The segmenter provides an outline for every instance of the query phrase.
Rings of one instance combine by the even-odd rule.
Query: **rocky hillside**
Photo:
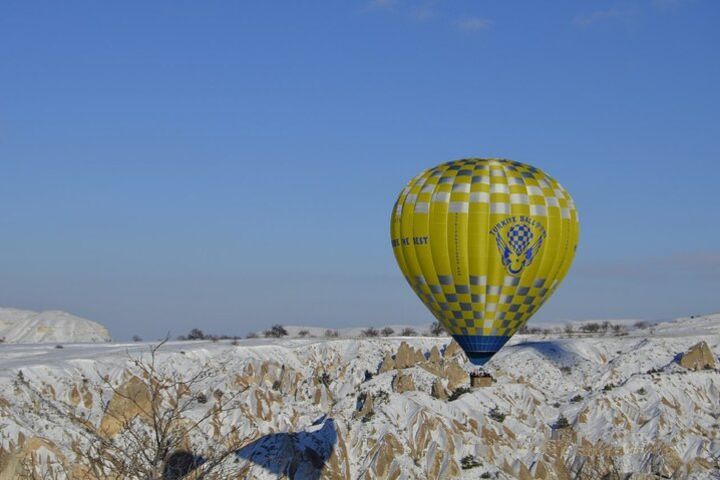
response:
[[[473,377],[461,351],[446,338],[244,340],[238,343],[174,342],[162,346],[156,358],[157,373],[165,378],[198,378],[177,397],[193,399],[183,413],[186,422],[200,425],[182,438],[183,452],[171,452],[170,459],[188,458],[182,473],[208,466],[218,457],[220,478],[259,479],[404,479],[497,478],[501,479],[648,478],[713,478],[720,466],[720,376],[716,359],[720,338],[711,327],[717,316],[665,324],[622,337],[572,338],[517,337],[487,365],[491,377]],[[107,442],[108,451],[133,441],[126,434],[133,425],[147,426],[156,403],[140,366],[148,364],[147,344],[67,346],[63,349],[5,345],[0,350],[0,479],[21,478],[31,470],[53,471],[53,478],[121,478],[88,463],[93,443]],[[162,409],[182,403],[170,398]],[[162,478],[181,478],[165,469]],[[230,397],[238,401],[225,412]],[[215,455],[224,448],[229,455]]]
[[[25,343],[92,342],[110,342],[111,338],[106,328],[95,322],[61,311],[47,311],[39,312],[10,308],[0,308],[0,340],[4,343]]]

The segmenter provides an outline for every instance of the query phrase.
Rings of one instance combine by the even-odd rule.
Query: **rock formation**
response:
[[[680,359],[680,365],[690,370],[713,369],[716,367],[716,360],[709,346],[705,341],[701,341],[690,348],[687,352],[683,353]]]
[[[640,337],[557,338],[507,345],[487,367],[497,381],[489,388],[468,389],[472,369],[455,343],[442,338],[300,340],[239,343],[171,343],[164,346],[157,361],[167,375],[189,376],[204,371],[209,376],[192,391],[193,404],[187,419],[208,418],[201,432],[187,438],[186,447],[194,454],[205,456],[219,445],[242,445],[224,464],[227,479],[311,478],[316,480],[365,479],[457,479],[461,478],[536,479],[609,478],[617,472],[637,478],[708,478],[717,468],[720,446],[717,441],[717,402],[720,380],[712,350],[720,341],[716,335],[674,337],[666,331],[662,338]],[[59,351],[51,347],[14,347],[0,351],[0,480],[23,477],[22,470],[39,458],[42,465],[61,465],[86,480],[114,477],[108,472],[93,475],[82,456],[89,446],[85,428],[96,428],[113,441],[122,441],[123,421],[148,422],[143,411],[154,408],[145,381],[123,349],[103,355],[70,348]],[[46,401],[68,407],[75,417],[57,414],[23,390],[21,378],[33,383]],[[237,408],[227,420],[216,413],[217,402],[237,394]],[[679,361],[693,371],[682,371],[672,359],[695,343]],[[104,378],[115,387],[108,390]]]

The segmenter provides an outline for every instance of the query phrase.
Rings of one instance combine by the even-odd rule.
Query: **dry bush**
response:
[[[59,398],[45,394],[45,386],[36,385],[19,372],[15,384],[18,390],[25,393],[28,403],[25,409],[29,421],[40,418],[56,422],[67,434],[81,440],[71,442],[74,453],[73,470],[83,472],[83,480],[118,478],[133,480],[161,480],[183,478],[192,471],[194,480],[227,478],[226,460],[244,445],[236,425],[220,435],[219,426],[233,424],[230,417],[241,405],[239,397],[245,390],[223,391],[215,388],[207,395],[208,386],[218,385],[222,365],[204,365],[194,373],[165,368],[158,360],[158,352],[168,339],[151,347],[148,355],[129,356],[131,367],[125,374],[126,381],[119,383],[98,372],[98,395],[105,391],[110,400],[101,400],[104,416],[101,422],[91,422],[81,409]],[[66,466],[58,464],[40,464],[31,455],[23,464],[24,478],[37,479],[73,478],[58,471]]]

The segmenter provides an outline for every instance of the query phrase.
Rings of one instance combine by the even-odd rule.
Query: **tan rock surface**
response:
[[[448,394],[447,390],[440,379],[436,379],[433,383],[431,389],[431,395],[435,398],[441,400],[448,400]]]
[[[148,384],[136,376],[133,376],[117,389],[117,393],[110,399],[109,403],[100,425],[100,431],[106,436],[110,438],[116,434],[123,428],[123,424],[137,418],[146,422],[150,420],[146,412],[151,412],[151,390]]]
[[[403,393],[408,391],[412,391],[416,390],[416,388],[412,377],[409,375],[402,372],[398,372],[394,378],[392,382],[392,388],[394,392],[399,393]]]
[[[687,352],[683,353],[680,359],[680,365],[690,370],[713,369],[716,367],[716,361],[713,352],[705,341],[701,341],[690,348]]]

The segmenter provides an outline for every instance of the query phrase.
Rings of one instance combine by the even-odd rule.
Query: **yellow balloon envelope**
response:
[[[552,294],[566,274],[572,262],[579,237],[579,223],[575,204],[568,193],[558,182],[535,167],[506,159],[464,159],[443,164],[425,171],[413,179],[401,192],[393,210],[391,220],[391,238],[395,257],[407,281],[426,306],[453,336],[474,364],[483,365],[516,333]]]

